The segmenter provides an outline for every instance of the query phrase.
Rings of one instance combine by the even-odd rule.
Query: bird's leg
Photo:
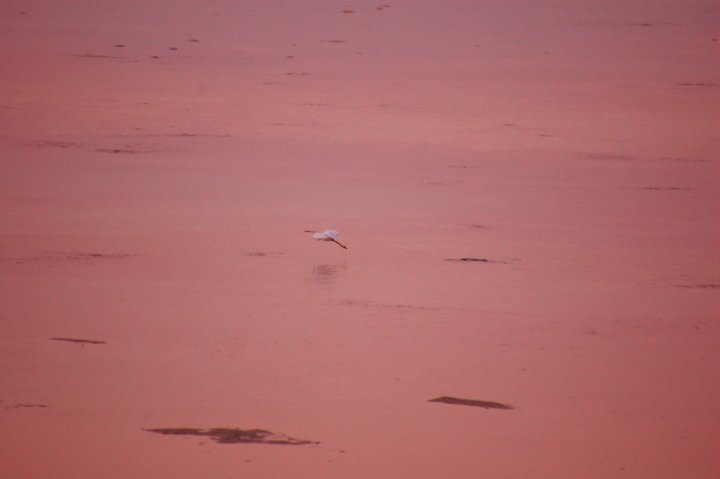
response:
[[[344,245],[342,244],[338,241],[334,239],[332,239],[330,240],[336,243],[340,246],[345,249],[349,249]]]

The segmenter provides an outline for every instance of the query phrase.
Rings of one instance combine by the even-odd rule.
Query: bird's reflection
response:
[[[346,263],[339,263],[337,264],[319,264],[313,265],[312,272],[313,281],[317,284],[325,286],[335,284],[340,276],[346,271]]]

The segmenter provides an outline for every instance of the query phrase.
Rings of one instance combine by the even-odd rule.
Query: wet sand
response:
[[[0,467],[4,478],[228,477],[297,478],[714,478],[720,466],[720,374],[720,227],[719,124],[720,114],[720,12],[715,2],[614,2],[526,1],[377,3],[219,1],[181,5],[176,2],[8,2],[0,5],[0,319]],[[347,251],[304,231],[337,229]]]

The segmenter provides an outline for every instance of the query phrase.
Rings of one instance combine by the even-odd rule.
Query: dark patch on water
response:
[[[598,161],[631,161],[635,159],[635,158],[628,156],[619,154],[609,153],[597,153],[593,154],[586,155],[587,159]]]
[[[120,154],[135,154],[139,153],[139,150],[135,149],[127,148],[98,148],[94,151],[101,153]]]
[[[86,344],[107,344],[105,341],[85,339],[72,338],[58,337],[51,337],[50,340],[59,341],[71,342],[77,344],[85,345]]]
[[[684,87],[707,88],[713,88],[718,86],[719,85],[714,83],[698,82],[680,82],[682,83],[678,83],[678,86]]]
[[[699,289],[720,289],[720,284],[712,283],[700,283],[698,284],[677,284],[673,286],[684,288]]]
[[[44,408],[48,408],[49,406],[45,404],[35,403],[20,403],[12,406],[6,406],[5,409],[27,409]]]
[[[484,258],[466,257],[462,257],[460,258],[446,258],[443,260],[448,261],[469,262],[491,263],[496,263],[496,261],[494,261]]]
[[[465,399],[447,396],[442,396],[437,398],[429,400],[429,402],[436,402],[454,405],[459,405],[484,408],[489,409],[498,409],[505,410],[514,409],[514,406],[507,404],[491,401],[469,399]]]
[[[89,53],[82,54],[67,54],[67,56],[77,57],[81,58],[98,59],[102,59],[123,60],[129,59],[126,57],[110,55],[106,55]]]
[[[61,149],[76,148],[84,148],[87,146],[85,144],[73,142],[63,141],[48,140],[39,141],[30,143],[29,142],[28,146],[33,146],[47,148],[57,148]]]
[[[389,309],[398,312],[414,313],[424,311],[439,311],[445,309],[438,307],[431,307],[419,305],[403,304],[399,304],[377,303],[365,300],[345,299],[340,304],[348,306]]]
[[[57,252],[55,253],[42,254],[34,256],[0,258],[0,262],[6,262],[18,264],[51,264],[64,261],[84,262],[110,260],[120,260],[137,256],[132,254],[106,253],[87,253]]]
[[[252,429],[246,430],[234,428],[211,428],[207,429],[195,428],[152,428],[145,431],[168,435],[197,436],[208,437],[218,443],[225,444],[261,444],[284,445],[303,445],[318,444],[320,442],[295,438],[281,434],[276,434],[266,430],[260,429]]]
[[[169,138],[227,138],[231,136],[229,134],[201,133],[177,132],[179,133],[144,133],[125,135],[121,135],[119,136],[135,138],[137,137],[150,138],[160,138],[164,137]],[[125,145],[129,148],[132,147],[129,145]]]
[[[706,162],[709,160],[703,159],[688,158],[680,157],[661,157],[660,160],[667,161],[671,161],[687,163],[697,163]]]

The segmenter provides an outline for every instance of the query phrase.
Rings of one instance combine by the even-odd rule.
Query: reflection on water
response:
[[[335,284],[340,276],[346,271],[346,263],[340,263],[336,264],[319,264],[313,265],[312,272],[312,278],[315,283],[321,285],[326,286]]]

